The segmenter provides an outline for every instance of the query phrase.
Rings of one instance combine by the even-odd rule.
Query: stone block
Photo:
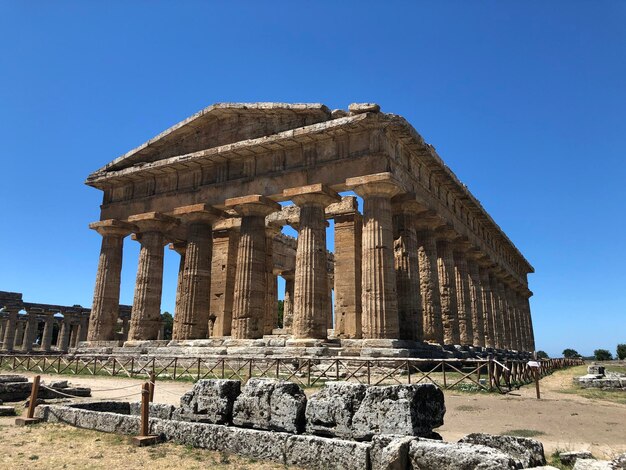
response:
[[[536,440],[522,437],[503,435],[493,435],[481,433],[474,433],[466,436],[458,441],[461,443],[484,445],[501,451],[520,461],[524,468],[545,465],[546,461],[542,443]]]
[[[12,416],[16,415],[15,408],[11,406],[0,406],[0,416]]]
[[[170,420],[175,409],[173,405],[157,403],[149,403],[149,417],[152,418],[166,419]],[[129,405],[129,415],[140,416],[141,414],[141,402],[130,402]]]
[[[306,396],[299,386],[290,382],[271,379],[250,379],[243,388],[233,407],[233,424],[238,426],[296,433],[302,432],[304,427],[304,418],[306,403]]]
[[[572,470],[613,470],[610,462],[601,460],[589,459],[577,459]]]
[[[624,454],[619,455],[614,459],[611,462],[612,467],[617,470],[619,470],[626,469],[626,453],[622,453]]]
[[[285,452],[285,464],[289,466],[304,467],[317,469],[340,470],[358,470],[367,469],[369,464],[369,444],[314,436],[290,436],[287,440]]]
[[[322,435],[352,438],[352,419],[354,414],[360,406],[368,386],[362,384],[345,382],[327,382],[325,387],[308,399],[306,410],[306,429],[308,433]]]
[[[593,459],[591,452],[587,451],[572,451],[568,452],[560,452],[559,457],[560,461],[565,465],[573,466],[577,459]]]
[[[0,374],[0,384],[6,383],[27,382],[28,382],[28,377],[12,374]]]
[[[495,449],[486,446],[458,443],[449,443],[424,439],[414,439],[409,446],[409,460],[412,468],[423,470],[497,470],[516,469],[521,467],[521,463],[508,455]]]
[[[372,438],[370,450],[370,463],[372,469],[381,470],[405,470],[409,468],[408,453],[410,443],[416,438],[408,436],[386,435],[377,435]]]
[[[197,381],[190,394],[189,392],[181,397],[181,407],[183,407],[183,413],[203,415],[202,421],[217,424],[226,424],[232,422],[232,414],[234,402],[241,392],[241,385],[239,381],[235,380],[209,379]]]
[[[355,414],[352,421],[353,435],[354,439],[367,440],[376,434],[390,434],[420,436],[429,436],[433,429],[442,425],[445,409],[443,392],[433,384],[415,384],[411,385],[373,386],[368,387],[364,399]]]

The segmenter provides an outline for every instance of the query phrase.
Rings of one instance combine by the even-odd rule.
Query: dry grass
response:
[[[48,469],[82,469],[124,470],[144,468],[191,469],[217,469],[268,470],[284,469],[282,465],[260,462],[246,458],[168,443],[160,444],[154,447],[136,448],[129,443],[129,437],[103,433],[57,424],[41,424],[25,428],[18,428],[9,424],[12,421],[2,420],[0,427],[0,468],[13,469],[31,468]]]

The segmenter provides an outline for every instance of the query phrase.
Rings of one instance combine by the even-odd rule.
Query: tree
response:
[[[278,326],[279,328],[283,328],[283,324],[284,306],[284,301],[282,300],[278,300],[277,305],[277,312]]]
[[[564,358],[576,358],[580,357],[580,354],[575,350],[570,348],[566,348],[562,353]]]
[[[617,357],[621,360],[622,360],[626,359],[626,344],[618,344],[617,347]]]
[[[172,339],[173,329],[173,316],[168,312],[166,311],[161,314],[162,320],[163,325],[164,323],[164,339]]]
[[[549,358],[548,354],[544,351],[542,350],[540,350],[536,352],[536,355],[538,359],[547,359]]]
[[[594,354],[595,360],[600,361],[608,361],[613,359],[612,354],[611,352],[605,349],[598,349],[594,351]]]

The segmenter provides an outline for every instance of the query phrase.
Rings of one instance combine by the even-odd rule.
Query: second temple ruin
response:
[[[304,348],[333,343],[337,348],[362,345],[419,350],[421,346],[466,347],[529,352],[535,350],[527,276],[534,269],[474,197],[404,117],[381,112],[377,104],[351,104],[348,111],[330,110],[322,104],[228,103],[208,107],[89,175],[87,184],[104,192],[100,220],[89,225],[103,237],[85,348],[117,343],[123,243],[129,237],[141,244],[127,346],[159,339],[164,249],[168,246],[180,255],[172,344],[195,344],[211,338],[228,338],[244,345],[249,340],[285,338],[285,345]],[[279,324],[277,313],[277,275],[285,279],[283,322]],[[334,221],[334,246],[327,251],[327,225]],[[297,229],[297,240],[281,233],[285,225]]]

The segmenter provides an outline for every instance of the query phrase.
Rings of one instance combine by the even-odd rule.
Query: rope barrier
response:
[[[180,393],[172,392],[166,389],[165,387],[161,386],[160,386],[158,390],[167,394],[180,398],[185,392]],[[154,386],[156,385],[156,382],[152,382],[148,381],[148,383]]]
[[[104,392],[121,390],[133,388],[134,387],[136,387],[140,384],[133,384],[128,386],[122,387],[113,388],[107,389],[97,389],[91,388],[91,391],[94,392]]]
[[[82,397],[65,393],[62,392],[57,389],[51,388],[46,386],[42,384],[41,387],[60,395],[65,397],[72,398],[82,398]],[[106,399],[108,399],[112,400],[130,397],[138,395],[141,395],[141,392],[137,392],[130,394],[117,397],[110,397]],[[135,387],[137,386],[136,384]]]

